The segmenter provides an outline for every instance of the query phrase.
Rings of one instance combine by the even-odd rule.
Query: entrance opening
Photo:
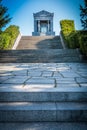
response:
[[[47,21],[40,21],[40,25],[42,25],[40,27],[42,28],[40,29],[42,34],[46,34],[47,32]]]

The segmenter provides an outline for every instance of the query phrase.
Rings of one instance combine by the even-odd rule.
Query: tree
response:
[[[8,24],[10,22],[11,18],[10,18],[8,13],[7,15],[8,8],[3,6],[2,4],[2,0],[0,0],[0,34],[2,32],[2,28],[6,26],[6,24]]]
[[[87,30],[87,0],[84,0],[84,6],[80,5],[80,9],[81,13],[80,12],[82,26],[84,30]]]

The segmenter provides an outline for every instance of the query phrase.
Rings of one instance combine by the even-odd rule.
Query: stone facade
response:
[[[55,32],[53,32],[53,19],[54,13],[51,13],[44,10],[41,11],[37,13],[35,13],[33,14],[34,18],[34,32],[32,32],[33,37],[34,36],[38,36],[51,35],[55,35]]]

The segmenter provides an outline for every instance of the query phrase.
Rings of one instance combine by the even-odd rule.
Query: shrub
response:
[[[72,20],[61,20],[60,22],[61,30],[65,38],[72,32],[76,32],[75,31],[74,21]]]
[[[79,34],[77,30],[76,32],[69,33],[71,34],[69,36],[68,34],[67,40],[67,44],[68,48],[75,49],[75,48],[79,48]]]
[[[4,32],[0,34],[0,49],[11,49],[19,33],[19,27],[14,25],[12,25],[8,27]]]
[[[11,36],[10,35],[6,33],[2,33],[0,36],[0,49],[8,49],[8,47],[11,41]]]
[[[74,39],[73,37],[75,32],[75,28],[74,21],[72,20],[61,20],[60,23],[62,36],[63,36],[65,43],[68,48],[75,48],[75,44],[73,43]],[[72,44],[69,43],[72,41]],[[72,35],[73,35],[73,36],[72,37]]]
[[[65,42],[66,46],[69,48],[75,49],[76,48],[80,48],[80,49],[82,53],[83,54],[87,56],[87,30],[84,31],[84,30],[75,31],[74,21],[72,20],[61,20],[60,23],[61,29],[61,33]]]
[[[19,33],[19,27],[14,25],[12,25],[8,27],[5,31],[7,33],[13,38],[17,37]]]
[[[82,53],[83,54],[87,56],[87,31],[79,31],[79,39],[80,49]]]

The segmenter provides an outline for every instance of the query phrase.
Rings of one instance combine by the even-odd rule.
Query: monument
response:
[[[35,36],[46,36],[53,35],[54,37],[55,33],[53,30],[53,21],[54,13],[51,13],[47,11],[43,10],[39,12],[33,14],[34,20],[34,32],[32,32],[32,35]]]

